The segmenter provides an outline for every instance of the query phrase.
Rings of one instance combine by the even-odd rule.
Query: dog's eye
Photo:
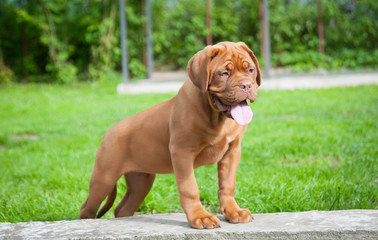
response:
[[[220,73],[220,76],[225,77],[227,77],[231,74],[227,71]]]
[[[249,68],[248,71],[251,75],[253,73],[253,69],[251,68]]]

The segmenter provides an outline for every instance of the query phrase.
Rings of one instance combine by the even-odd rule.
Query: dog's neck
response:
[[[210,92],[208,91],[204,93],[203,94],[203,98],[206,105],[207,107],[208,105],[209,116],[211,116],[211,122],[215,125],[221,125],[226,122],[225,121],[229,119],[222,111],[220,111],[214,103]]]
[[[186,87],[181,89],[185,89],[186,94],[190,100],[189,101],[193,103],[196,106],[203,111],[203,114],[200,114],[199,118],[204,118],[203,120],[208,122],[214,127],[219,127],[223,125],[227,120],[229,120],[225,114],[218,109],[214,104],[212,100],[211,95],[208,91],[204,92],[196,86],[193,83],[190,79],[189,79],[183,84],[188,86]]]

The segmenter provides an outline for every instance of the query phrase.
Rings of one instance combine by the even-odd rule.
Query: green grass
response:
[[[274,91],[260,91],[258,100],[252,105],[254,117],[242,142],[242,159],[239,166],[235,196],[241,207],[248,208],[255,213],[290,211],[351,209],[377,209],[378,179],[377,149],[378,85],[320,90]],[[82,83],[68,86],[42,85],[12,85],[0,88],[0,221],[15,222],[23,221],[77,219],[81,205],[87,196],[88,185],[96,151],[104,132],[115,123],[145,108],[174,96],[174,94],[148,94],[131,96],[115,94],[116,83],[102,84]],[[153,188],[140,208],[140,213],[182,212],[173,175],[158,175]],[[215,214],[218,210],[216,166],[197,168],[196,175],[201,194],[201,200],[207,209]],[[117,205],[125,191],[124,179],[118,182]],[[112,211],[105,216],[112,217]]]

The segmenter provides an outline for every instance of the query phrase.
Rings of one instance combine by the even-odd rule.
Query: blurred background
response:
[[[78,81],[108,81],[121,79],[121,41],[119,0],[0,0],[0,83],[15,82],[47,82],[68,83]],[[268,0],[271,55],[271,68],[282,68],[297,72],[310,71],[322,69],[337,71],[348,69],[371,69],[377,67],[378,51],[378,23],[377,18],[378,4],[376,0]],[[154,67],[155,71],[168,71],[185,69],[188,61],[193,54],[208,44],[223,41],[244,41],[255,53],[262,63],[263,59],[263,20],[264,15],[263,0],[150,0],[152,22],[152,36]],[[125,10],[127,25],[127,57],[129,77],[133,79],[142,79],[147,77],[147,55],[146,0],[125,0]]]

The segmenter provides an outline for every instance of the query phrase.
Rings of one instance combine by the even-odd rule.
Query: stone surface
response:
[[[221,228],[210,230],[198,230],[190,228],[184,214],[167,214],[145,215],[113,219],[77,220],[69,221],[13,223],[0,223],[0,239],[123,239],[162,239],[166,240],[175,239],[304,239],[308,240],[313,239],[378,239],[378,210],[347,210],[343,211],[317,211],[286,213],[254,214],[255,219],[252,223],[240,224],[231,224],[219,216],[221,220]]]
[[[274,76],[270,78],[263,78],[262,81],[261,89],[284,89],[289,90],[315,88],[326,88],[344,86],[353,86],[371,84],[378,84],[378,74],[377,70],[372,72],[354,73],[330,74],[312,74],[300,75],[278,76]],[[158,73],[154,75],[152,79],[142,80],[138,82],[134,82],[125,84],[119,84],[117,88],[118,93],[127,94],[152,93],[177,92],[184,82],[188,77],[186,72],[168,72],[166,73]]]

